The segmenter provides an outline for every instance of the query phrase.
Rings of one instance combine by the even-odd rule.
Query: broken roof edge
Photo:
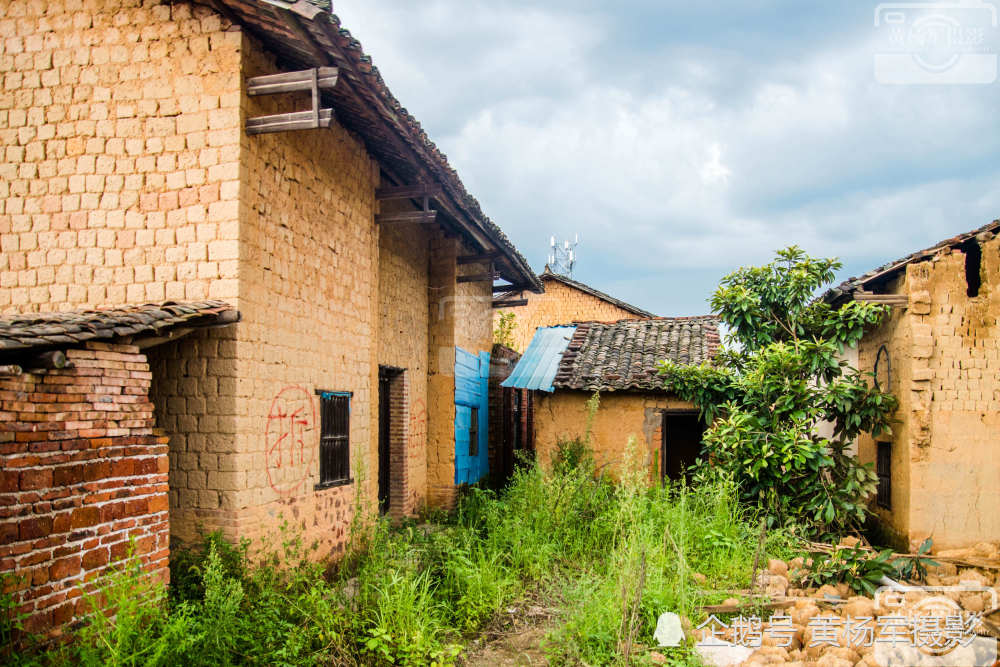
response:
[[[945,239],[931,246],[882,265],[857,277],[851,277],[840,284],[827,290],[820,298],[824,302],[834,305],[839,305],[848,300],[855,292],[863,290],[874,282],[880,280],[888,280],[893,278],[905,269],[909,264],[929,260],[944,249],[959,246],[971,239],[985,233],[1000,233],[1000,219],[996,219],[974,230]]]
[[[289,32],[309,42],[309,49],[318,49],[339,66],[347,65],[349,85],[363,85],[369,107],[396,136],[403,141],[420,163],[415,168],[426,172],[441,184],[443,193],[468,222],[469,228],[463,230],[479,245],[483,245],[474,237],[484,237],[503,254],[508,271],[501,270],[501,275],[519,288],[541,294],[545,289],[525,258],[496,223],[486,216],[479,203],[466,189],[457,172],[415,119],[392,94],[370,56],[365,54],[359,41],[344,28],[328,0],[256,0],[258,4],[267,5],[289,15],[292,23],[306,21],[318,32],[314,35],[307,29],[305,38],[294,26]],[[201,0],[217,10],[219,4],[238,17],[247,3],[230,0]],[[333,46],[328,48],[315,39],[321,32]],[[466,221],[454,216],[460,227],[466,228]],[[313,67],[331,64],[316,62]],[[247,24],[252,33],[256,30]]]
[[[540,281],[553,280],[588,294],[622,309],[645,318],[654,318],[658,316],[651,312],[633,305],[609,295],[597,289],[568,277],[551,271],[547,264],[542,273],[538,277]]]

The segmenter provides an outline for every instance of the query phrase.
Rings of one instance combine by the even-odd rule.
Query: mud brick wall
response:
[[[981,260],[969,263],[962,249],[947,249],[928,261],[911,264],[889,291],[910,295],[908,308],[894,308],[891,318],[862,342],[858,358],[862,370],[872,370],[878,346],[887,342],[892,364],[891,389],[901,402],[892,436],[892,509],[879,511],[903,541],[918,542],[931,535],[937,548],[958,548],[993,539],[1000,533],[1000,514],[985,509],[1000,507],[1000,340],[1000,240],[988,234],[978,240]],[[865,436],[861,450],[862,461],[875,461],[874,442]],[[967,272],[978,273],[980,284],[975,294],[970,294]]]
[[[8,0],[0,16],[0,312],[52,311],[102,305],[236,297],[238,226],[241,34],[208,8],[180,1],[172,4],[135,0],[90,0],[42,2]]]
[[[526,292],[515,298],[528,299],[528,304],[524,306],[500,310],[514,313],[516,325],[513,333],[514,349],[522,353],[527,349],[537,327],[566,324],[576,321],[615,321],[623,319],[642,319],[640,316],[618,306],[554,280],[544,280],[545,293],[541,294]],[[493,313],[493,327],[499,323],[499,311]]]
[[[167,582],[169,534],[167,486],[167,439],[153,432],[153,407],[148,398],[150,374],[144,355],[135,347],[91,343],[86,348],[66,351],[72,368],[0,378],[0,572],[14,574],[7,587],[14,589],[19,612],[28,614],[26,631],[58,633],[60,627],[90,610],[80,596],[113,562],[126,556],[133,539],[136,553],[151,576]]]
[[[426,500],[427,456],[426,438],[427,434],[428,274],[429,235],[424,224],[392,224],[379,228],[379,295],[378,364],[404,369],[401,377],[394,377],[391,382],[392,491],[389,511],[395,516],[413,514]],[[406,209],[401,202],[381,203],[381,213],[387,213]]]
[[[634,438],[644,453],[640,463],[648,468],[651,483],[659,482],[658,469],[662,440],[661,436],[662,414],[665,410],[676,411],[695,410],[694,404],[669,395],[664,395],[624,392],[601,393],[599,407],[591,422],[590,445],[593,451],[596,465],[614,475],[620,474],[629,439]],[[591,396],[589,392],[558,390],[552,393],[535,391],[533,421],[535,448],[538,461],[543,465],[551,465],[558,441],[585,437],[588,423],[587,401]]]
[[[244,320],[236,328],[235,435],[225,451],[218,452],[219,484],[221,509],[232,517],[234,536],[256,538],[275,531],[284,519],[301,531],[308,542],[318,541],[321,556],[338,551],[344,545],[356,494],[372,505],[377,495],[378,279],[378,238],[374,218],[378,169],[360,140],[338,124],[328,129],[240,137],[243,183],[240,198],[239,307]],[[320,421],[318,390],[352,392],[350,418],[351,484],[318,489]],[[274,57],[248,35],[244,39],[242,67],[245,77],[282,71]],[[246,117],[290,111],[296,104],[282,96],[243,96],[240,101]],[[306,445],[293,464],[279,466],[273,446],[285,431]],[[287,415],[297,411],[303,416],[293,435]]]

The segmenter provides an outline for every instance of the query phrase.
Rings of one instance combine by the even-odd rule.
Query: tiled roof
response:
[[[331,100],[339,123],[360,137],[369,151],[391,175],[403,184],[434,183],[442,185],[443,196],[434,198],[439,213],[438,218],[484,250],[493,250],[488,245],[494,246],[504,254],[496,261],[501,277],[519,287],[541,292],[543,287],[527,262],[498,226],[484,214],[477,200],[470,195],[445,156],[429,138],[420,125],[391,93],[371,59],[331,11],[328,0],[306,0],[215,0],[228,18],[239,23],[294,67],[338,66],[339,70],[338,84],[331,90],[323,93],[325,100]]]
[[[87,341],[107,341],[129,336],[163,335],[174,329],[230,324],[239,321],[239,313],[230,305],[222,301],[150,304],[109,309],[74,311],[58,313],[32,313],[0,316],[0,352],[22,352],[30,349],[75,346]]]
[[[720,342],[718,326],[719,318],[715,316],[623,320],[611,323],[590,322],[577,324],[576,330],[562,357],[553,385],[557,389],[602,390],[651,390],[664,391],[662,378],[658,377],[657,361],[668,360],[683,364],[699,364],[713,357]]]
[[[650,312],[610,296],[592,287],[562,275],[552,272],[547,265],[544,271],[539,277],[542,281],[553,280],[586,293],[629,312],[640,316],[650,318],[657,316]]]
[[[956,247],[971,239],[981,235],[994,234],[1000,232],[1000,219],[994,221],[972,231],[946,239],[928,248],[910,254],[902,258],[886,264],[866,273],[859,277],[852,277],[836,287],[830,289],[821,298],[828,303],[836,303],[847,299],[856,291],[869,289],[872,285],[889,280],[905,269],[908,264],[929,259],[946,247]]]

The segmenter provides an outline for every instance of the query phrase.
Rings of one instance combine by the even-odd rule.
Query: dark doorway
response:
[[[663,479],[677,480],[687,476],[687,469],[697,461],[702,449],[701,441],[705,426],[698,412],[675,412],[665,411],[662,416],[661,475]]]
[[[391,440],[391,383],[394,373],[388,369],[380,368],[379,373],[379,423],[378,446],[378,499],[380,512],[384,514],[389,511],[390,499],[390,476],[391,458],[390,454]]]

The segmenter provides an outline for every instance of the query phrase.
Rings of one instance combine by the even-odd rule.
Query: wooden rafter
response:
[[[398,213],[380,214],[376,215],[375,220],[376,224],[408,223],[433,223],[436,221],[437,211],[429,210],[424,211],[411,211]]]
[[[418,184],[414,185],[390,186],[381,187],[376,190],[376,200],[383,201],[405,199],[420,199],[440,196],[442,191],[440,186],[435,184]]]
[[[528,305],[528,299],[517,299],[515,300],[496,300],[492,301],[492,307],[495,308],[520,307]]]
[[[858,301],[888,305],[904,306],[908,306],[909,302],[909,296],[905,294],[878,294],[862,291],[854,292],[853,299]]]
[[[458,276],[456,280],[458,283],[479,282],[490,282],[499,279],[499,272],[490,272],[490,273],[466,275],[467,276]]]
[[[472,255],[466,255],[457,257],[457,264],[462,265],[486,262],[491,262],[504,254],[500,251],[493,251],[484,253]]]

